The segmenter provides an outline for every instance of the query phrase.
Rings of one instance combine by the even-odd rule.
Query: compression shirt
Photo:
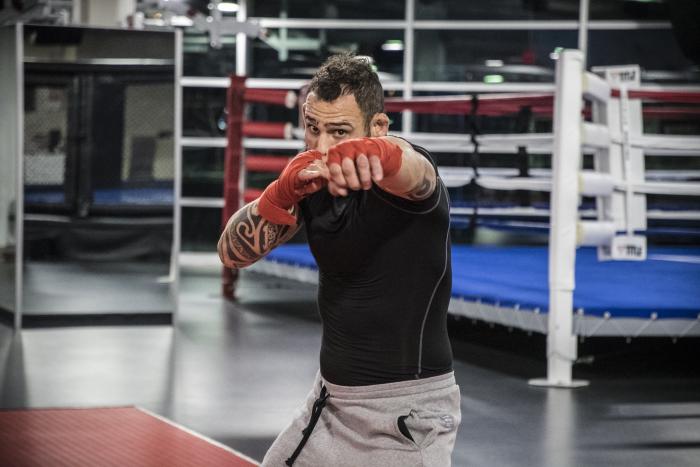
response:
[[[320,361],[321,375],[331,383],[350,386],[378,384],[435,376],[452,370],[452,352],[447,333],[446,318],[451,289],[451,266],[449,228],[449,203],[447,190],[439,177],[434,193],[427,199],[416,202],[394,196],[374,185],[370,190],[350,191],[347,197],[332,197],[325,188],[304,199],[300,205],[310,247],[319,268],[318,305],[323,327]],[[415,146],[415,150],[434,163],[425,149]]]

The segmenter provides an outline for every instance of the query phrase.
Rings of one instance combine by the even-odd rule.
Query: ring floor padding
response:
[[[93,204],[100,205],[114,206],[123,205],[147,205],[172,206],[174,198],[172,187],[155,187],[153,188],[125,188],[103,189],[94,190],[93,195]],[[25,194],[25,202],[32,204],[42,204],[46,205],[57,204],[61,204],[66,202],[64,189],[56,189],[54,190],[28,190]]]
[[[657,318],[682,318],[697,319],[700,313],[700,247],[651,247],[646,261],[620,261],[598,262],[595,248],[579,248],[576,257],[576,287],[574,293],[574,309],[584,311],[586,315],[602,316],[609,312],[611,317],[637,317],[648,318],[655,313]],[[453,283],[452,296],[466,300],[494,304],[546,311],[548,307],[548,247],[498,247],[455,245],[452,249]],[[307,244],[290,244],[277,247],[266,258],[280,263],[307,268],[317,268]]]
[[[57,466],[133,466],[168,466],[172,467],[205,466],[251,467],[256,465],[229,449],[214,443],[136,408],[124,408],[0,410],[0,465],[18,467]]]

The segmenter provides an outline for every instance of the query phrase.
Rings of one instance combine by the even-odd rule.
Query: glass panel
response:
[[[3,116],[0,120],[0,272],[0,320],[9,324],[13,324],[16,305],[16,245],[17,193],[19,180],[17,180],[17,162],[20,142],[18,125],[19,119],[17,102],[20,85],[17,81],[17,65],[15,27],[0,28],[0,107],[3,111]]]
[[[69,87],[65,85],[30,84],[25,87],[24,177],[25,189],[25,204],[30,212],[40,212],[51,206],[66,206],[69,201],[66,191],[66,174],[68,162],[68,142]]]
[[[207,137],[224,136],[226,129],[226,115],[225,111],[226,103],[226,94],[227,90],[222,88],[194,88],[184,87],[183,92],[183,135],[193,137]]]
[[[684,53],[678,43],[672,30],[655,30],[593,30],[589,32],[588,59],[588,67],[599,66],[630,64],[639,64],[642,69],[642,81],[670,84],[677,83],[695,83],[700,82],[700,72],[697,66],[685,57]]]
[[[500,20],[511,20],[524,19],[539,20],[556,19],[563,20],[578,19],[579,0],[560,0],[556,1],[540,0],[492,0],[485,2],[454,0],[437,1],[433,0],[416,0],[415,11],[415,20],[475,20],[479,19]]]
[[[210,46],[210,40],[208,34],[200,33],[190,30],[186,30],[183,38],[184,70],[183,72],[184,76],[217,76],[222,77],[235,73],[236,65],[236,40],[235,36],[227,35],[221,38],[221,48],[214,48]]]
[[[215,208],[182,208],[182,251],[191,251],[212,252],[216,251],[218,239],[222,230],[222,214],[221,209]]]
[[[139,82],[137,76],[115,80],[113,76],[103,76],[98,79],[95,86],[93,119],[100,123],[92,127],[93,141],[100,141],[100,147],[92,152],[90,164],[92,168],[91,186],[92,198],[91,212],[100,208],[148,210],[167,213],[172,209],[174,168],[173,163],[173,152],[174,90],[172,82]]]
[[[52,216],[38,216],[26,206],[24,222],[24,322],[66,324],[68,319],[109,320],[105,322],[170,322],[174,307],[168,277],[170,266],[173,226],[174,134],[174,68],[175,38],[173,32],[155,32],[31,26],[25,36],[28,53],[33,54],[24,67],[27,87],[25,127],[26,159],[64,156],[63,170],[41,172],[29,163],[24,178],[43,186],[62,186],[67,195],[65,209]],[[54,167],[44,164],[36,167]]]
[[[265,40],[257,39],[253,42],[251,76],[271,78],[309,78],[328,56],[345,51],[351,51],[359,55],[367,55],[373,58],[381,79],[385,81],[396,81],[402,79],[403,67],[403,30],[354,30],[332,29],[328,30],[302,29],[269,29]]]
[[[174,85],[170,82],[164,83],[132,83],[127,85],[125,90],[124,133],[123,141],[124,157],[124,165],[122,171],[122,182],[128,182],[167,181],[172,183],[174,176],[174,161],[172,155],[174,151],[173,131],[174,111],[174,102],[171,98],[174,93]],[[142,146],[146,146],[146,152]]]
[[[669,6],[667,0],[590,0],[590,5],[589,9],[590,19],[599,20],[636,20],[640,21],[657,20],[667,20],[669,17]]]
[[[183,151],[183,171],[182,192],[184,197],[208,197],[221,198],[223,195],[223,176],[224,158],[225,150],[222,148],[185,148]]]
[[[74,27],[60,27],[32,25],[24,25],[24,36],[25,56],[33,60],[68,62],[85,62],[94,59],[131,58],[139,60],[154,59],[172,62],[174,56],[167,51],[172,48],[172,34],[156,31],[141,31],[110,29],[94,29]]]
[[[249,16],[262,17],[276,17],[285,16],[291,18],[356,19],[405,19],[405,0],[384,0],[380,1],[370,0],[357,0],[353,1],[341,0],[327,0],[321,3],[317,0],[248,0]]]
[[[25,56],[33,60],[69,62],[85,62],[94,59],[112,59],[161,60],[172,63],[174,57],[167,49],[172,49],[171,34],[153,31],[143,31],[107,29],[93,29],[77,27],[58,27],[34,25],[25,25],[24,31],[25,43]]]
[[[530,31],[512,30],[477,31],[462,31],[418,30],[415,34],[415,70],[414,79],[418,81],[482,81],[488,83],[515,82],[553,82],[555,63],[550,57],[550,53],[557,47],[573,48],[577,44],[577,32],[560,30],[534,30]]]

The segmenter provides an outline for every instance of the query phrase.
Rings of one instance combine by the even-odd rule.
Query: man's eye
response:
[[[317,127],[313,126],[309,125],[311,126],[308,126],[309,131],[313,134],[315,134],[315,135],[319,133],[319,129]]]
[[[336,136],[341,137],[343,137],[347,135],[349,133],[345,130],[341,129],[336,129],[335,132]]]

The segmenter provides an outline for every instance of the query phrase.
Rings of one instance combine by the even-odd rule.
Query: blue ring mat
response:
[[[598,262],[595,248],[579,248],[576,257],[576,288],[574,294],[574,309],[583,309],[585,314],[599,316],[609,311],[612,318],[648,318],[655,312],[658,319],[682,318],[697,319],[700,314],[700,247],[651,247],[648,252],[649,259],[643,262],[623,261]],[[522,310],[539,308],[544,313],[548,307],[548,247],[500,247],[453,245],[452,251],[453,286],[452,294],[455,298],[512,307],[518,304]],[[267,259],[294,266],[318,269],[307,244],[287,244],[277,248],[268,255]]]
[[[127,205],[150,206],[157,205],[172,206],[174,198],[172,188],[117,188],[113,189],[101,189],[93,191],[93,204],[103,206],[120,206]],[[45,190],[39,191],[27,190],[24,197],[26,203],[52,205],[65,203],[65,195],[63,191],[57,190]]]

